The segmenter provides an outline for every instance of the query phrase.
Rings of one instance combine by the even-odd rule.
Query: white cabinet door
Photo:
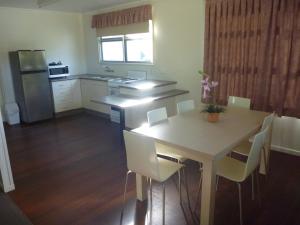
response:
[[[86,80],[82,79],[81,83],[82,103],[84,108],[100,112],[107,114],[109,114],[110,108],[109,106],[102,104],[92,102],[91,100],[99,98],[108,95],[108,87],[107,82],[100,81]]]
[[[80,80],[67,80],[63,81],[58,81],[52,82],[53,97],[54,101],[55,111],[56,113],[65,111],[75,109],[81,108],[82,104],[81,103],[81,97]]]
[[[74,109],[82,108],[82,103],[81,88],[80,81],[79,79],[77,80],[71,80],[70,84],[71,84],[72,99],[72,103],[71,108]]]

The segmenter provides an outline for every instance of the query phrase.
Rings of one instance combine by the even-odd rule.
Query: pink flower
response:
[[[213,88],[216,88],[214,87],[218,86],[218,82],[216,81],[209,82],[211,81],[209,81],[209,77],[207,76],[206,78],[201,81],[203,89],[203,98],[205,99],[211,97],[209,94]]]

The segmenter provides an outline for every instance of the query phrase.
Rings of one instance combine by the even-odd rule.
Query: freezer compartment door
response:
[[[45,51],[39,50],[35,50],[37,51],[20,51],[18,52],[20,65],[20,70],[21,72],[40,71],[45,71],[48,69],[45,57]]]
[[[26,116],[21,119],[25,122],[34,122],[51,118],[53,117],[53,105],[51,88],[47,73],[35,73],[29,74],[22,75],[22,79],[24,91],[24,97],[26,108]]]

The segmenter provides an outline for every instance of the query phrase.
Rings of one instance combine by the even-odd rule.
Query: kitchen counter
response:
[[[122,84],[120,84],[120,87],[125,88],[140,90],[165,86],[170,85],[178,83],[174,81],[154,80],[138,80],[130,83]],[[63,81],[68,80],[80,79],[91,80],[107,82],[112,79],[120,78],[120,76],[99,75],[87,74],[83,74],[81,75],[71,75],[66,77],[60,78],[55,78],[51,79],[51,82]]]
[[[148,97],[136,97],[128,95],[115,95],[105,96],[99,99],[95,99],[91,100],[92,102],[109,105],[115,107],[124,109],[125,108],[137,106],[145,104],[162,99],[176,96],[189,93],[189,91],[183,90],[175,89],[173,90],[161,93]]]
[[[129,83],[125,84],[121,84],[120,87],[125,88],[135,89],[140,90],[148,89],[165,86],[170,85],[177,84],[177,82],[176,81],[172,81],[156,80],[139,80]]]
[[[87,74],[84,74],[80,75],[71,75],[66,77],[60,78],[55,78],[51,79],[51,82],[63,81],[66,80],[83,79],[91,80],[100,81],[106,82],[111,79],[119,78],[119,76],[100,75]]]

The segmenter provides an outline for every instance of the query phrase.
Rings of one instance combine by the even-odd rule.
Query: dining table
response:
[[[153,138],[156,142],[170,146],[173,152],[182,156],[188,159],[196,161],[202,164],[202,179],[200,218],[200,225],[214,225],[215,194],[216,190],[216,170],[218,161],[230,153],[232,149],[258,132],[262,125],[264,119],[269,113],[236,107],[226,107],[225,112],[221,114],[218,122],[213,123],[207,121],[207,114],[202,112],[203,105],[194,110],[183,113],[170,117],[166,120],[152,126],[146,124],[131,131]],[[143,201],[147,199],[147,182],[146,177],[136,174],[136,181],[137,199]],[[260,164],[260,172],[266,174],[263,159]]]

